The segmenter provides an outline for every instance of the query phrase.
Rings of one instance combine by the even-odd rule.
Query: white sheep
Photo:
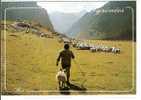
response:
[[[56,74],[56,78],[58,82],[59,86],[59,88],[64,88],[67,84],[66,85],[67,77],[65,73],[65,70],[64,69],[60,69],[60,71]]]
[[[97,48],[95,47],[91,47],[90,50],[92,52],[96,52],[97,50]]]
[[[113,50],[109,47],[105,46],[104,48],[103,46],[103,51],[106,52],[111,52]]]
[[[120,53],[120,49],[118,48],[112,47],[112,52],[115,53]]]

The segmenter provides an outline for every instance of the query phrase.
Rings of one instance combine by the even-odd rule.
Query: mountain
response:
[[[5,20],[4,19],[4,12],[6,8],[6,19],[9,20],[14,20],[12,21],[21,20],[26,20],[30,21],[37,22],[49,29],[49,30],[54,31],[53,27],[49,18],[48,14],[46,10],[38,6],[36,2],[1,2],[1,10],[2,14],[1,19]],[[15,8],[18,7],[20,8]]]
[[[49,15],[55,30],[56,31],[62,33],[66,33],[69,28],[71,27],[74,22],[75,22],[86,13],[86,11],[82,11],[77,13],[69,13],[57,12],[57,11],[49,14]]]
[[[69,36],[74,37],[82,38],[97,39],[110,39],[127,40],[131,40],[133,36],[132,34],[132,30],[134,27],[134,33],[136,33],[136,2],[134,1],[111,1],[107,3],[104,6],[93,11],[87,13],[75,23],[72,26],[69,30],[68,32]],[[134,14],[134,25],[132,25],[132,18]],[[132,7],[134,11],[133,15],[132,13]],[[136,37],[136,34],[134,34],[134,37]],[[126,8],[129,7],[131,8]]]

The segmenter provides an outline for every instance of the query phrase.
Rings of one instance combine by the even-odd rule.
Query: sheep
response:
[[[95,45],[96,51],[102,51],[102,47],[97,45],[96,47]]]
[[[96,52],[97,50],[97,48],[95,47],[91,47],[90,50],[92,52]]]
[[[120,49],[118,48],[112,47],[112,52],[115,53],[120,53]]]
[[[77,43],[75,47],[78,48],[79,48],[84,45],[81,43]]]
[[[120,53],[120,49],[118,48],[116,48],[115,53]]]
[[[77,49],[84,50],[88,50],[91,49],[87,46],[81,46]]]
[[[77,43],[76,48],[80,50],[89,50],[90,48],[89,44],[83,43]]]
[[[40,37],[45,37],[45,33],[40,33]]]
[[[107,52],[112,52],[112,47],[108,47]]]
[[[112,50],[112,48],[105,46],[103,49],[104,52],[111,52]]]
[[[66,84],[67,80],[67,75],[66,77],[65,70],[64,69],[60,69],[60,70],[56,75],[56,80],[58,81],[59,87],[60,88],[66,88],[64,87],[68,84]]]
[[[75,47],[76,47],[77,43],[73,42],[72,41],[72,46]]]

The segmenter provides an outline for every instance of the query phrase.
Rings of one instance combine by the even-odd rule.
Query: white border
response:
[[[137,1],[135,0],[0,0],[3,2],[26,2],[24,1],[28,2],[32,1],[39,2],[84,2],[82,1],[87,2],[100,1]]]
[[[133,55],[132,60],[133,60],[132,67],[132,88],[128,90],[120,91],[119,90],[115,91],[102,91],[104,90],[96,91],[86,91],[86,93],[108,93],[112,94],[117,93],[123,93],[121,94],[125,93],[129,93],[129,95],[131,91],[132,93],[134,88],[135,88],[135,83],[134,85],[135,81],[135,78],[134,80],[135,76],[135,69],[136,67],[134,62],[135,58],[135,53],[134,48],[135,50],[134,42],[132,44],[132,50],[133,48],[132,53],[132,57]],[[53,93],[57,93],[60,91],[58,90],[59,91],[55,90],[50,90],[36,91],[32,91],[28,90],[30,91],[14,91],[16,92],[12,91],[7,91],[5,92],[20,93],[35,93],[33,92],[38,93],[46,92],[50,93],[48,92]],[[6,10],[17,9],[42,9],[44,8],[32,7],[10,7],[12,8],[7,8],[5,9],[4,20],[5,25],[4,23],[4,29],[6,29]],[[132,40],[134,41],[134,9],[131,7],[125,7],[131,9],[132,15]],[[6,57],[3,58],[5,58],[4,65],[4,89],[7,90],[6,74]],[[5,50],[4,50],[5,52],[4,53],[6,56],[6,30],[4,30],[4,40],[5,40],[4,44],[5,42],[4,46]],[[81,91],[71,91],[72,93],[75,92],[74,93],[76,92],[81,93]],[[99,2],[97,1],[90,1],[93,2]],[[64,92],[66,91],[61,91]],[[136,89],[135,90],[136,92]],[[83,91],[82,92],[83,94]]]

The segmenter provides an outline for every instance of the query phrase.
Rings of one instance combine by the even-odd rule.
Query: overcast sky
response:
[[[42,7],[44,8],[50,13],[57,11],[66,13],[79,12],[83,10],[89,11],[100,7],[104,5],[106,2],[38,2],[37,4]]]

